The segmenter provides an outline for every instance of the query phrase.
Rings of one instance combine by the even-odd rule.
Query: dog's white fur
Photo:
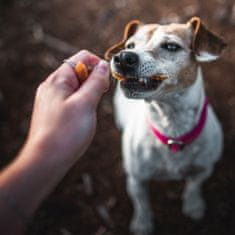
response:
[[[193,31],[191,24],[173,24],[165,26],[157,25],[142,25],[137,31],[126,43],[135,42],[135,48],[123,50],[135,52],[138,56],[140,61],[136,74],[142,81],[155,74],[164,74],[168,76],[155,91],[124,93],[119,83],[114,98],[116,124],[122,129],[123,135],[122,141],[124,164],[127,175],[127,190],[133,202],[134,210],[134,216],[131,225],[131,230],[136,234],[150,235],[154,229],[153,214],[148,197],[146,182],[150,179],[165,180],[187,180],[183,196],[183,213],[195,219],[201,218],[204,214],[205,204],[201,194],[201,184],[211,175],[215,162],[219,159],[222,149],[223,136],[221,128],[211,106],[208,107],[208,114],[206,124],[202,132],[198,138],[179,152],[173,154],[167,146],[163,144],[153,136],[148,125],[149,120],[166,136],[176,137],[191,131],[198,121],[205,99],[205,95],[202,72],[199,64],[191,59],[192,53],[190,49]],[[175,42],[184,49],[173,54],[161,49],[163,41]],[[219,56],[206,51],[202,52],[194,57],[199,61],[210,61]],[[186,82],[180,78],[183,69],[186,77],[190,82]],[[116,71],[115,63],[112,59],[111,64],[112,71]],[[149,38],[150,31],[152,32]]]

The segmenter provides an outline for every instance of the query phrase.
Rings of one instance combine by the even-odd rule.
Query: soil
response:
[[[2,1],[0,12],[0,70],[2,74],[0,81],[0,164],[2,168],[13,159],[23,144],[27,134],[35,91],[40,82],[51,72],[61,64],[62,60],[78,50],[86,48],[102,56],[105,50],[113,43],[120,39],[124,25],[131,19],[139,19],[144,22],[162,22],[179,21],[183,22],[193,15],[199,15],[210,28],[225,38],[229,45],[219,61],[203,65],[205,76],[206,89],[210,100],[222,124],[225,136],[223,157],[218,163],[213,174],[205,184],[203,193],[208,205],[204,219],[196,222],[182,215],[181,210],[181,195],[183,187],[183,182],[151,182],[151,196],[157,219],[157,235],[226,235],[235,234],[235,160],[234,156],[235,150],[235,52],[235,6],[233,1],[219,0],[209,0],[205,1],[189,0],[174,1],[170,0],[128,0],[96,0],[62,0],[40,1],[20,0],[10,2]],[[93,142],[86,154],[81,158],[56,189],[43,203],[32,220],[27,233],[31,235],[115,235],[129,235],[128,228],[132,213],[132,206],[127,194],[125,186],[125,175],[122,167],[120,141],[120,132],[116,129],[113,119],[112,101],[113,89],[105,95],[99,108],[97,133]]]

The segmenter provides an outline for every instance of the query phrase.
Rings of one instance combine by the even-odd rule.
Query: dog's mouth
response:
[[[130,77],[132,76],[125,77],[119,73],[115,72],[112,72],[112,76],[116,79],[120,81],[120,85],[125,89],[126,89],[137,92],[138,91],[152,91],[157,89],[165,79],[169,78],[165,75],[160,74],[149,77],[139,77],[141,78],[135,77]]]

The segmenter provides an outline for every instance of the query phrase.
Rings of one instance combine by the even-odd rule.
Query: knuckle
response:
[[[56,79],[57,81],[58,75],[59,77],[59,73],[57,70],[55,71],[51,74],[49,76],[45,81],[47,83],[53,83]]]
[[[66,76],[60,75],[59,76],[58,75],[54,81],[54,83],[56,86],[60,86],[66,84],[68,80]]]
[[[85,49],[82,49],[78,54],[82,56],[85,56],[93,54],[92,53]]]
[[[59,84],[64,82],[67,78],[67,76],[66,76],[62,73],[59,71],[55,71],[50,77],[48,80],[49,83],[55,84]]]
[[[44,83],[46,83],[44,84],[48,86],[52,86],[56,85],[57,86],[65,83],[66,81],[67,80],[68,80],[66,76],[65,75],[60,73],[59,71],[56,71],[47,78],[49,79],[46,79]]]

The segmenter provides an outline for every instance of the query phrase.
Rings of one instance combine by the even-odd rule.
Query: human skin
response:
[[[79,84],[78,80],[74,71],[68,64],[64,63],[43,82],[38,87],[36,94],[29,133],[26,141],[22,149],[13,162],[0,173],[0,234],[23,234],[28,221],[33,215],[41,203],[53,190],[59,182],[87,149],[91,142],[94,136],[96,128],[96,114],[97,106],[104,92],[108,90],[109,86],[109,68],[108,63],[88,51],[81,51],[69,59],[76,63],[80,61],[93,69],[88,78],[83,84]]]

